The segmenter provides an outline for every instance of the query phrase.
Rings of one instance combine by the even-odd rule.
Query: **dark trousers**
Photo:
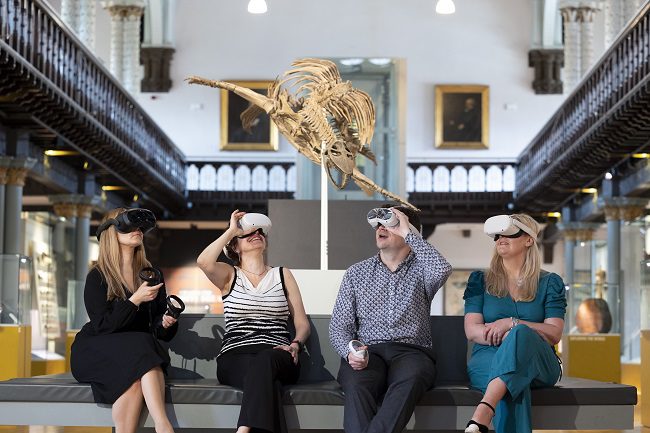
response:
[[[337,378],[345,393],[344,416],[344,428],[347,433],[378,433],[401,432],[409,420],[417,403],[423,394],[434,385],[436,368],[432,355],[425,350],[416,346],[399,343],[383,343],[369,346],[369,364],[364,370],[355,371],[343,358]]]
[[[261,430],[279,433],[286,433],[287,429],[282,404],[282,385],[295,383],[299,375],[299,365],[294,364],[289,352],[279,349],[265,348],[256,353],[226,353],[219,357],[218,362],[217,376],[220,383],[239,388],[243,390],[243,396],[239,418],[237,426],[250,426],[253,432]]]

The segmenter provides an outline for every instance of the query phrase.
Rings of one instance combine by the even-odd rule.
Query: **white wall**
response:
[[[457,14],[444,16],[434,14],[434,0],[354,0],[304,1],[268,0],[269,13],[259,16],[247,14],[245,0],[182,0],[177,3],[175,19],[176,51],[172,63],[173,86],[169,94],[140,95],[139,101],[189,158],[239,159],[246,157],[294,158],[295,152],[284,140],[276,154],[219,152],[219,94],[217,90],[185,85],[183,78],[195,74],[217,79],[272,79],[287,69],[292,60],[305,56],[328,57],[391,57],[405,59],[407,71],[407,157],[411,159],[472,158],[507,158],[517,156],[560,104],[564,97],[534,95],[531,86],[533,71],[528,65],[527,54],[531,44],[532,2],[521,0],[456,0]],[[490,86],[490,150],[435,150],[434,145],[434,88],[435,84],[484,84]],[[107,63],[109,56],[109,15],[98,4],[96,52]],[[505,110],[505,104],[516,104],[516,110]],[[191,110],[192,105],[203,108]]]

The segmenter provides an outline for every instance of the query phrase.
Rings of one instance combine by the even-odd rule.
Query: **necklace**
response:
[[[265,265],[265,268],[263,272],[259,273],[252,272],[243,268],[244,267],[239,268],[246,272],[252,275],[259,276],[263,275],[264,274],[268,271],[268,269]]]

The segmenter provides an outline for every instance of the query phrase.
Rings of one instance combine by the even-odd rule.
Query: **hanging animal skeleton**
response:
[[[358,169],[355,161],[357,154],[362,154],[376,164],[375,156],[369,148],[375,125],[375,108],[368,94],[352,87],[350,82],[343,82],[335,64],[327,60],[307,58],[293,62],[293,67],[269,86],[267,97],[252,90],[223,81],[211,80],[193,76],[186,80],[191,84],[199,84],[231,91],[250,102],[251,106],[241,114],[242,127],[249,132],[257,117],[266,111],[281,132],[298,151],[316,164],[324,164],[329,180],[339,189],[343,189],[351,178],[369,196],[375,191],[410,208],[417,209],[402,198],[379,186]],[[336,180],[332,170],[340,172],[340,181]]]

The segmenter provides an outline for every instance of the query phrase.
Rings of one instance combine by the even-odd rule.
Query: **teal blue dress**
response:
[[[558,381],[561,374],[560,364],[553,347],[538,334],[526,325],[518,325],[511,330],[500,346],[474,345],[471,358],[468,364],[468,373],[471,387],[485,391],[490,381],[497,377],[501,378],[507,386],[508,391],[497,407],[493,425],[497,433],[531,433],[531,388],[552,386]],[[535,299],[527,302],[515,302],[510,296],[501,298],[490,295],[485,288],[484,272],[476,271],[470,275],[464,295],[465,305],[465,313],[481,313],[486,324],[502,318],[514,317],[526,321],[542,323],[547,318],[564,318],[566,309],[565,284],[557,274],[542,271]]]

